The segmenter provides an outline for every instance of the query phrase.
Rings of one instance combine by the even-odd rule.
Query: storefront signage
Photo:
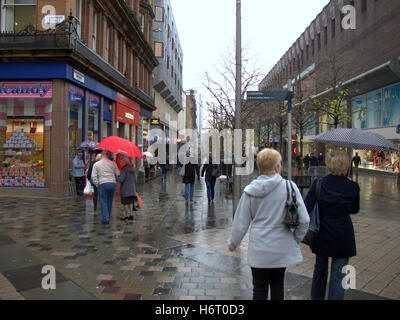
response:
[[[85,78],[84,74],[74,69],[73,72],[73,78],[78,81],[82,83],[85,83]]]
[[[130,113],[125,113],[125,118],[129,119],[134,120],[134,115]]]
[[[69,100],[71,101],[75,101],[81,103],[83,103],[84,99],[84,90],[80,88],[76,87],[72,85],[70,85],[68,90],[69,94]]]
[[[100,108],[100,97],[92,94],[89,94],[88,101],[89,107],[94,108]]]
[[[0,82],[0,98],[52,98],[52,82]]]
[[[151,119],[151,125],[160,125],[160,119]]]

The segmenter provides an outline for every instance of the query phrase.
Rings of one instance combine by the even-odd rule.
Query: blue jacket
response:
[[[319,210],[320,214],[320,230],[314,244],[311,248],[313,253],[329,257],[342,258],[348,258],[356,255],[356,247],[354,230],[350,214],[354,214],[359,212],[360,190],[359,185],[344,176],[339,176],[329,175],[322,179]],[[316,180],[315,180],[305,200],[305,204],[309,213],[312,211],[315,201]]]

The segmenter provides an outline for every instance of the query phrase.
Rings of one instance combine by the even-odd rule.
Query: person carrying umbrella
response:
[[[102,156],[101,160],[94,164],[92,173],[91,177],[94,185],[98,188],[98,191],[101,209],[102,220],[102,224],[109,224],[110,217],[111,213],[113,200],[116,189],[116,177],[120,175],[118,168],[115,162],[109,160],[109,152],[105,150],[106,151],[102,151]]]
[[[183,183],[185,184],[185,195],[186,205],[187,207],[189,203],[189,199],[190,197],[190,202],[193,202],[194,190],[194,185],[196,176],[196,174],[199,179],[200,175],[200,172],[199,167],[197,164],[193,164],[189,159],[189,163],[185,164],[184,167]],[[186,156],[189,157],[189,154]]]
[[[92,175],[93,169],[95,163],[101,160],[101,154],[97,154],[94,161],[91,162],[89,168],[87,172],[87,179],[92,183],[94,191],[93,203],[94,207],[94,211],[98,210],[97,209],[98,195],[98,189],[94,184],[92,179]]]
[[[136,196],[136,184],[137,182],[135,169],[131,165],[129,160],[125,158],[121,162],[122,172],[121,170],[121,175],[117,177],[117,181],[121,183],[120,191],[121,203],[124,207],[125,215],[121,216],[121,220],[133,220],[133,211],[136,211],[134,204]]]

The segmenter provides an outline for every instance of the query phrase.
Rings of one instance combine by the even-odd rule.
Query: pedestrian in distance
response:
[[[212,158],[210,156],[209,161],[209,162],[204,164],[201,173],[201,177],[205,176],[205,180],[207,188],[207,191],[208,205],[210,205],[214,202],[215,192],[215,188],[216,180],[219,175],[219,167],[217,164],[213,164],[212,162]]]
[[[78,152],[73,160],[73,175],[75,182],[77,195],[83,195],[83,191],[85,186],[85,166],[84,162],[82,158],[82,153]]]
[[[197,164],[193,164],[191,159],[190,161],[184,165],[184,169],[183,182],[185,185],[185,194],[186,206],[189,205],[189,199],[191,203],[193,202],[194,190],[194,185],[196,177],[200,177],[199,167]]]
[[[166,161],[167,163],[160,163],[159,166],[161,169],[162,178],[163,182],[166,182],[168,169],[169,163],[168,165],[168,159],[166,159]]]
[[[356,153],[351,162],[352,162],[353,165],[354,163],[355,172],[358,177],[358,168],[361,163],[361,159],[358,154],[357,151]]]
[[[248,246],[248,263],[251,267],[253,286],[253,300],[268,300],[268,290],[270,289],[272,300],[284,300],[284,279],[286,268],[299,263],[303,260],[299,244],[303,239],[307,231],[310,219],[298,187],[293,183],[292,185],[296,195],[299,218],[299,225],[293,231],[284,223],[287,198],[287,187],[286,180],[281,177],[282,167],[282,158],[279,152],[273,149],[264,149],[259,154],[257,160],[260,175],[245,188],[238,205],[234,218],[231,235],[228,241],[228,249],[233,252],[239,245],[250,227],[250,238]]]
[[[133,220],[133,211],[137,211],[134,205],[136,197],[137,187],[137,182],[135,169],[133,168],[128,159],[122,159],[121,164],[122,170],[120,176],[117,177],[117,181],[121,183],[120,190],[121,203],[124,208],[125,215],[121,216],[121,220]]]
[[[309,154],[306,154],[306,155],[303,160],[304,165],[307,171],[308,171],[310,164],[310,158]]]
[[[94,184],[98,189],[98,193],[100,202],[102,219],[102,224],[109,224],[112,209],[112,205],[114,196],[116,189],[116,177],[120,175],[118,168],[115,162],[110,160],[108,151],[103,151],[101,160],[96,163],[93,168],[92,175],[92,180]]]
[[[93,184],[92,176],[93,168],[95,163],[101,160],[101,154],[97,154],[94,161],[91,162],[89,168],[87,172],[87,178],[91,183],[93,186],[94,192],[93,203],[94,207],[94,211],[98,210],[97,209],[98,195],[98,189],[94,183]]]
[[[316,155],[316,152],[313,152],[311,156],[309,162],[310,166],[309,168],[308,175],[313,177],[313,179],[317,178],[317,177],[318,159]]]
[[[312,300],[325,300],[328,274],[328,259],[332,258],[328,297],[329,300],[343,300],[345,292],[342,282],[345,275],[342,273],[343,269],[348,263],[350,257],[356,256],[356,245],[353,225],[350,214],[355,214],[359,212],[360,192],[359,185],[348,178],[346,176],[350,167],[350,159],[347,153],[343,151],[332,151],[326,157],[326,164],[329,174],[321,180],[320,198],[319,205],[320,229],[314,243],[311,247],[312,252],[316,255],[316,261],[313,276],[311,294]],[[316,191],[317,179],[311,187],[305,201],[306,206],[309,213],[312,211],[316,201]]]
[[[318,166],[323,166],[324,164],[324,157],[322,153],[320,153],[318,157]]]

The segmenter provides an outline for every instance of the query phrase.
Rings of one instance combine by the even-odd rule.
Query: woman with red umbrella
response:
[[[121,217],[121,220],[133,220],[133,216],[134,202],[136,198],[136,173],[129,160],[125,158],[126,159],[122,159],[121,164],[122,169],[121,174],[116,180],[121,183],[120,193],[121,201],[122,205],[124,206],[125,216]]]

